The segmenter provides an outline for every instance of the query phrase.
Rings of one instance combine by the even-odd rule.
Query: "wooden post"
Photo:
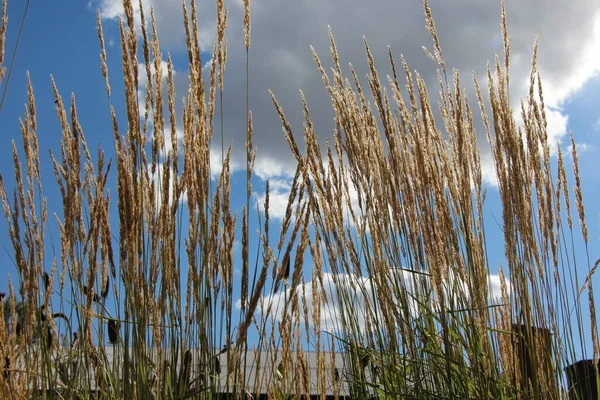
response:
[[[586,359],[588,360],[582,360],[568,366],[565,369],[567,377],[569,400],[589,400],[598,399],[598,391],[595,368],[593,360]]]
[[[543,372],[549,372],[552,368],[552,349],[551,334],[549,329],[517,324],[512,324],[513,340],[515,348],[515,361],[516,373],[521,377],[518,381],[518,388],[520,393],[519,398],[525,398],[534,399],[536,394],[532,387],[538,386],[543,392],[542,382],[545,382],[544,388],[553,386],[555,380],[553,374]],[[543,398],[544,393],[539,393],[542,397]]]

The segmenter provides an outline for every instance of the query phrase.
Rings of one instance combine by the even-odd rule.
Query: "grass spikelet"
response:
[[[579,162],[577,154],[576,146],[572,132],[570,135],[571,143],[571,153],[573,160],[573,171],[575,182],[574,190],[577,210],[579,216],[583,239],[586,244],[588,243],[588,232],[587,225],[585,219],[585,212],[583,204],[583,198],[581,188],[581,182],[579,172]]]

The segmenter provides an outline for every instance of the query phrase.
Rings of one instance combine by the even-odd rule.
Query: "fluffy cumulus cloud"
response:
[[[421,1],[400,2],[393,0],[381,0],[375,3],[358,0],[310,0],[290,2],[265,0],[252,2],[252,44],[250,56],[250,106],[254,114],[255,142],[258,149],[257,174],[261,177],[284,176],[294,168],[294,160],[282,135],[281,124],[268,95],[268,89],[273,90],[285,112],[300,144],[303,118],[299,90],[305,93],[317,134],[322,141],[329,137],[334,126],[332,109],[328,94],[314,65],[309,47],[313,45],[322,58],[326,71],[330,68],[327,26],[331,26],[336,39],[342,66],[352,61],[359,77],[365,77],[367,69],[362,41],[363,34],[368,39],[378,69],[382,75],[391,74],[386,52],[388,44],[397,57],[404,55],[411,69],[417,69],[431,87],[430,93],[437,93],[435,64],[425,56],[421,46],[433,47],[425,25]],[[565,134],[568,117],[562,108],[563,103],[600,70],[600,54],[596,50],[600,45],[600,2],[593,0],[533,0],[529,1],[507,0],[506,5],[511,41],[512,79],[511,94],[514,106],[518,106],[518,98],[526,95],[533,43],[537,34],[540,38],[538,67],[544,82],[550,137],[553,149]],[[487,62],[503,52],[500,30],[500,1],[458,0],[454,1],[430,0],[447,67],[459,69],[465,86],[470,89],[471,73],[475,72],[484,86]],[[242,29],[243,7],[239,0],[227,3],[230,7],[228,32],[229,46],[224,99],[225,141],[234,143],[234,159],[244,160],[245,104],[245,55]],[[184,54],[185,44],[181,0],[145,0],[145,5],[154,7],[163,53]],[[215,7],[212,1],[197,2],[200,25],[199,40],[203,50],[210,52],[214,38]],[[478,132],[486,181],[491,184],[495,181],[492,163],[483,130],[479,123]],[[103,18],[112,20],[122,12],[121,0],[95,0]],[[180,72],[177,82],[178,99],[187,93],[185,65],[175,65]]]
[[[146,66],[143,62],[137,65],[140,72],[139,77],[139,85],[141,88],[145,88],[148,82],[146,70]],[[168,64],[166,60],[161,60],[161,67],[160,65],[162,80],[164,84],[168,74]],[[150,71],[153,82],[151,83],[155,84],[154,83],[156,73],[154,64],[150,62]],[[176,73],[174,70],[174,76]]]
[[[295,172],[295,168],[293,168],[289,165],[283,164],[277,158],[267,157],[261,157],[256,160],[253,170],[253,174],[254,174],[263,180],[271,179],[276,177],[279,178],[286,178],[290,179],[293,178]]]
[[[147,21],[150,21],[151,9],[154,9],[155,18],[160,39],[162,44],[166,47],[175,49],[185,45],[185,34],[183,20],[182,1],[178,0],[143,0],[143,10]],[[211,48],[216,36],[215,31],[215,7],[214,2],[198,1],[196,2],[199,24],[199,35],[198,33],[199,44],[204,48]],[[119,17],[124,17],[123,4],[123,0],[90,0],[90,8],[98,8],[101,18],[108,20],[115,20]],[[138,0],[132,0],[133,5],[134,15],[138,28],[140,27],[140,9]],[[190,10],[190,1],[186,0],[186,5]]]
[[[139,78],[139,83],[140,93],[138,105],[139,115],[145,118],[147,112],[148,124],[148,134],[150,138],[154,139],[154,121],[153,110],[151,107],[146,111],[146,96],[148,85],[148,75],[146,71],[146,66],[143,62],[138,64]],[[161,59],[161,79],[163,87],[164,119],[168,122],[169,118],[168,109],[167,79],[168,73],[168,62]],[[163,128],[164,147],[159,149],[161,156],[166,157],[173,148],[173,144],[171,138],[171,127],[167,125]],[[151,87],[155,87],[157,78],[154,63],[150,63],[150,80]],[[179,144],[183,139],[183,129],[176,125],[176,138]],[[173,76],[175,80],[177,76],[177,72],[173,70]]]
[[[291,181],[286,179],[269,179],[269,218],[272,218],[282,220],[285,216],[286,211],[291,188]],[[266,193],[259,194],[255,191],[253,195],[255,199],[254,203],[259,205],[262,209],[266,200]]]
[[[281,164],[278,164],[267,158],[266,162],[258,163],[259,167],[254,169],[254,173],[260,178],[269,181],[269,210],[270,218],[278,219],[280,220],[284,218],[292,186],[294,171],[281,169]],[[348,180],[348,195],[344,195],[343,208],[343,215],[345,223],[354,224],[354,222],[350,216],[350,206],[354,213],[358,216],[363,214],[360,208],[359,203],[358,190],[351,180]],[[264,205],[266,198],[266,191],[260,192],[254,192],[255,204]],[[329,172],[329,167],[326,161],[323,165],[327,175]],[[293,211],[296,211],[297,199],[293,207]],[[348,200],[350,203],[348,207]]]
[[[373,300],[377,297],[375,293],[376,288],[373,280],[368,277],[349,274],[340,274],[324,273],[322,279],[322,291],[319,283],[315,286],[319,292],[324,292],[327,300],[320,307],[320,321],[321,329],[331,332],[340,331],[344,320],[344,311],[352,308],[352,316],[359,329],[364,330],[366,326],[366,314],[371,315],[378,306]],[[400,269],[390,272],[390,287],[402,288],[397,292],[406,294],[406,305],[412,317],[418,317],[423,309],[435,310],[439,304],[435,296],[431,296],[430,278],[426,275]],[[281,321],[285,311],[285,301],[290,299],[290,289],[262,298],[260,312],[266,313],[269,309],[271,314],[276,320]],[[309,317],[309,323],[313,326],[312,314],[313,300],[318,293],[313,293],[313,282],[309,281],[304,285],[300,285],[295,289],[301,311],[306,304]],[[490,275],[488,279],[488,301],[490,305],[500,304],[501,292],[501,280],[499,275]],[[448,304],[449,294],[459,291],[469,296],[467,285],[456,279],[451,279],[444,284],[446,304]],[[396,304],[401,304],[398,296],[392,292],[392,301]],[[507,280],[507,288],[510,292],[510,284]],[[300,318],[304,319],[302,310]],[[238,309],[241,303],[237,301]]]

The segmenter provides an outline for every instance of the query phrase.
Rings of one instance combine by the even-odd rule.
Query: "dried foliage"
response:
[[[439,66],[439,110],[435,109],[423,78],[389,53],[393,76],[380,77],[366,39],[364,44],[369,70],[366,89],[350,64],[350,80],[344,77],[332,32],[330,38],[333,67],[330,75],[313,49],[314,60],[330,96],[336,123],[333,141],[322,148],[303,93],[305,153],[273,92],[271,96],[297,167],[276,248],[271,246],[268,182],[256,254],[250,247],[251,180],[256,154],[247,85],[246,102],[246,204],[242,212],[241,282],[234,278],[233,249],[238,221],[231,209],[231,150],[223,144],[223,110],[220,106],[222,166],[209,163],[217,100],[222,105],[227,48],[228,8],[216,0],[217,32],[210,69],[204,74],[199,45],[196,1],[183,2],[190,80],[179,117],[177,113],[173,66],[169,55],[165,80],[154,12],[148,21],[142,4],[124,0],[125,20],[119,20],[126,126],[117,123],[100,16],[97,20],[101,62],[114,138],[114,158],[106,162],[104,152],[91,153],[78,118],[74,95],[66,105],[52,80],[62,136],[59,153],[51,156],[63,208],[55,211],[59,232],[56,252],[47,251],[48,211],[41,184],[35,97],[30,83],[21,128],[23,151],[13,142],[15,189],[7,188],[0,179],[0,193],[19,281],[19,290],[1,298],[9,320],[0,319],[0,398],[91,398],[94,391],[102,398],[208,398],[223,390],[243,398],[266,391],[271,399],[312,394],[351,394],[354,399],[377,395],[383,398],[564,398],[568,389],[563,370],[583,352],[584,335],[591,335],[595,361],[599,354],[592,276],[587,248],[589,243],[575,141],[571,136],[575,203],[586,253],[576,259],[567,176],[560,147],[557,152],[558,168],[553,177],[542,86],[537,69],[537,43],[534,49],[528,97],[521,102],[522,125],[517,124],[509,95],[510,42],[504,5],[501,12],[504,56],[487,69],[488,86],[483,90],[474,76],[477,103],[494,159],[501,201],[505,262],[500,268],[502,295],[499,304],[490,305],[488,245],[483,213],[485,194],[474,114],[457,71],[447,71],[430,6],[424,1],[425,22],[434,42],[433,54],[426,52]],[[250,1],[244,0],[243,34],[248,68],[250,44]],[[584,311],[579,297],[587,290],[592,332],[584,332]],[[323,326],[324,317],[336,305],[340,307],[334,326]],[[0,53],[2,63],[7,20],[3,0]],[[235,293],[241,292],[239,321],[233,321]],[[577,278],[582,258],[589,274],[581,286]],[[58,340],[58,329],[69,329],[67,344]],[[109,181],[115,178],[116,204],[112,204]],[[136,9],[140,13],[141,31],[136,30]],[[343,358],[344,369],[336,365],[336,353]],[[182,127],[183,137],[179,144],[176,127]],[[140,52],[145,70],[138,68]],[[210,170],[220,172],[215,182]]]

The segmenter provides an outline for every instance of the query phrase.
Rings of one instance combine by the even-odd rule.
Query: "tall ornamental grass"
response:
[[[352,67],[342,69],[332,33],[330,37],[332,69],[327,71],[316,52],[312,51],[334,110],[335,133],[323,149],[304,96],[304,126],[291,126],[274,94],[270,94],[297,166],[279,236],[269,228],[269,185],[259,211],[260,230],[254,234],[252,179],[255,156],[251,107],[246,87],[246,202],[239,215],[231,207],[231,147],[225,148],[223,126],[223,96],[241,95],[224,91],[228,13],[221,0],[216,0],[217,36],[207,70],[199,48],[196,2],[183,6],[189,65],[188,92],[175,94],[172,63],[169,55],[165,80],[154,14],[146,15],[140,1],[141,25],[135,25],[133,0],[124,0],[125,19],[119,19],[124,94],[111,91],[101,20],[97,19],[102,71],[114,137],[114,150],[90,147],[78,118],[76,96],[65,100],[52,80],[62,135],[59,153],[52,153],[52,166],[62,201],[62,210],[48,210],[43,192],[37,135],[36,103],[31,83],[21,127],[21,151],[13,141],[14,172],[16,188],[6,187],[0,179],[0,193],[18,277],[3,300],[8,318],[0,320],[0,397],[8,399],[66,398],[211,399],[224,392],[235,398],[257,398],[261,391],[276,399],[305,395],[427,399],[565,399],[569,388],[563,369],[584,352],[583,344],[591,338],[594,360],[599,360],[592,275],[596,267],[590,259],[576,147],[572,137],[573,172],[566,173],[561,147],[550,149],[542,83],[537,68],[537,42],[532,57],[529,94],[514,111],[509,93],[510,47],[504,3],[501,14],[504,55],[489,66],[485,84],[472,77],[476,98],[468,100],[461,75],[445,64],[430,7],[424,0],[425,21],[433,40],[433,52],[426,52],[438,65],[439,87],[428,88],[421,76],[389,51],[392,76],[380,76],[366,39],[364,45],[369,71],[364,86]],[[475,125],[482,121],[493,156],[502,208],[502,242],[489,243],[483,211],[485,195]],[[250,1],[245,0],[244,34],[247,83],[251,49]],[[501,300],[491,303],[487,277],[498,268],[502,283]],[[489,246],[504,246],[505,261],[499,266],[488,263]],[[241,223],[241,260],[233,260],[235,233]],[[2,63],[6,25],[6,4],[3,0],[0,45]],[[222,164],[211,165],[210,149],[220,146]],[[324,314],[336,310],[335,326],[323,326]],[[48,225],[57,223],[59,237],[47,236]],[[125,98],[123,110],[113,108],[113,97]],[[250,248],[251,235],[258,235],[260,249]],[[585,253],[576,252],[574,242],[583,240]],[[241,265],[241,279],[234,278],[234,265]],[[183,140],[179,143],[175,127],[182,127]],[[556,149],[558,167],[554,169],[551,154]],[[334,367],[336,356],[343,360],[343,368]],[[117,114],[126,114],[126,124],[119,123]],[[67,341],[59,341],[59,332],[67,332]],[[588,279],[578,281],[579,269]],[[181,114],[175,111],[182,96]]]

